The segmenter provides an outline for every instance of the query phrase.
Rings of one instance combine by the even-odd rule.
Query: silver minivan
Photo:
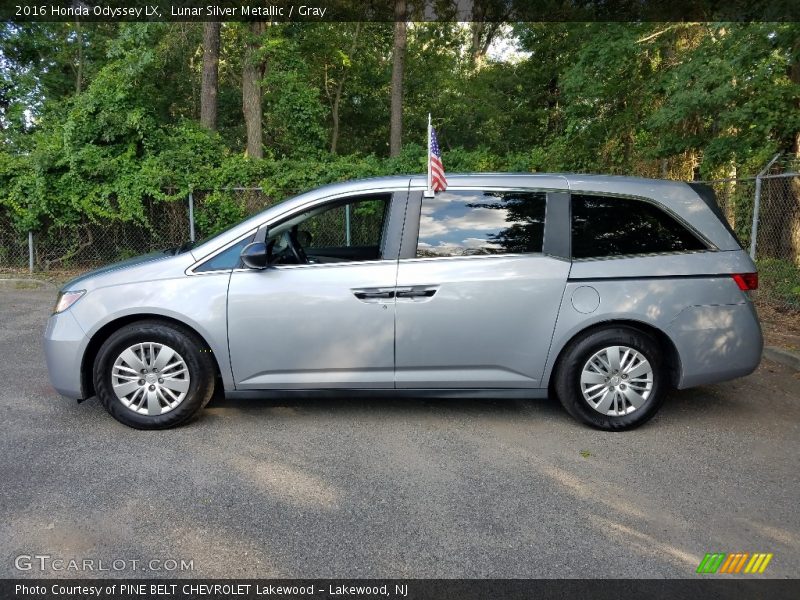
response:
[[[617,431],[642,424],[655,414],[668,390],[718,382],[751,373],[761,360],[762,334],[748,291],[757,288],[756,268],[722,215],[709,188],[683,182],[587,175],[451,174],[447,191],[427,195],[424,176],[396,176],[329,185],[278,204],[214,237],[191,246],[143,256],[80,276],[63,286],[45,332],[45,352],[53,387],[67,397],[82,399],[96,395],[114,418],[135,428],[156,429],[181,424],[197,413],[219,387],[227,397],[333,393],[368,396],[425,394],[455,398],[469,396],[536,398],[556,394],[569,414],[594,427]]]

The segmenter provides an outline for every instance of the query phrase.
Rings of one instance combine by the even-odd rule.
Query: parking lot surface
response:
[[[302,399],[251,401],[214,400],[198,419],[178,429],[157,432],[135,431],[115,422],[94,398],[80,405],[57,395],[49,385],[40,339],[55,296],[54,289],[20,289],[0,288],[0,456],[0,577],[151,576],[234,577],[692,577],[705,552],[769,552],[775,554],[763,577],[796,577],[800,572],[800,476],[800,376],[786,367],[765,361],[752,376],[727,383],[671,393],[657,417],[643,427],[623,434],[588,429],[569,418],[556,400]],[[38,554],[66,560],[127,561],[122,572],[58,570],[16,569],[17,556]],[[172,561],[191,561],[192,571],[166,570]]]

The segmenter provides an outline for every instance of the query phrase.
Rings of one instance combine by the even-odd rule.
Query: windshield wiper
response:
[[[164,254],[168,254],[175,255],[183,253],[190,250],[196,245],[196,241],[187,241],[179,246],[168,248],[164,250]]]
[[[176,254],[182,253],[188,251],[194,247],[196,243],[196,241],[190,241],[192,240],[184,242],[180,247],[177,248]]]

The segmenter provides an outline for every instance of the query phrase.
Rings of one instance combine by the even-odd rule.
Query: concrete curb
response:
[[[46,288],[57,288],[57,285],[48,281],[30,278],[4,278],[0,277],[0,289],[23,289]]]
[[[794,369],[800,372],[800,355],[796,352],[785,349],[772,346],[765,346],[763,350],[763,356],[768,359],[779,363]]]

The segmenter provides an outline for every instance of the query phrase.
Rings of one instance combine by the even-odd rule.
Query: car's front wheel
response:
[[[143,321],[130,324],[113,333],[101,347],[95,360],[94,385],[98,397],[110,414],[120,422],[138,429],[161,429],[171,427],[187,421],[211,399],[214,387],[214,367],[210,353],[196,336],[181,327],[158,321]]]
[[[555,388],[561,402],[569,414],[581,421],[595,427],[606,430],[618,430],[629,429],[643,424],[655,414],[663,401],[667,388],[662,350],[657,340],[639,330],[627,327],[609,327],[593,331],[572,341],[565,349],[555,374]]]

